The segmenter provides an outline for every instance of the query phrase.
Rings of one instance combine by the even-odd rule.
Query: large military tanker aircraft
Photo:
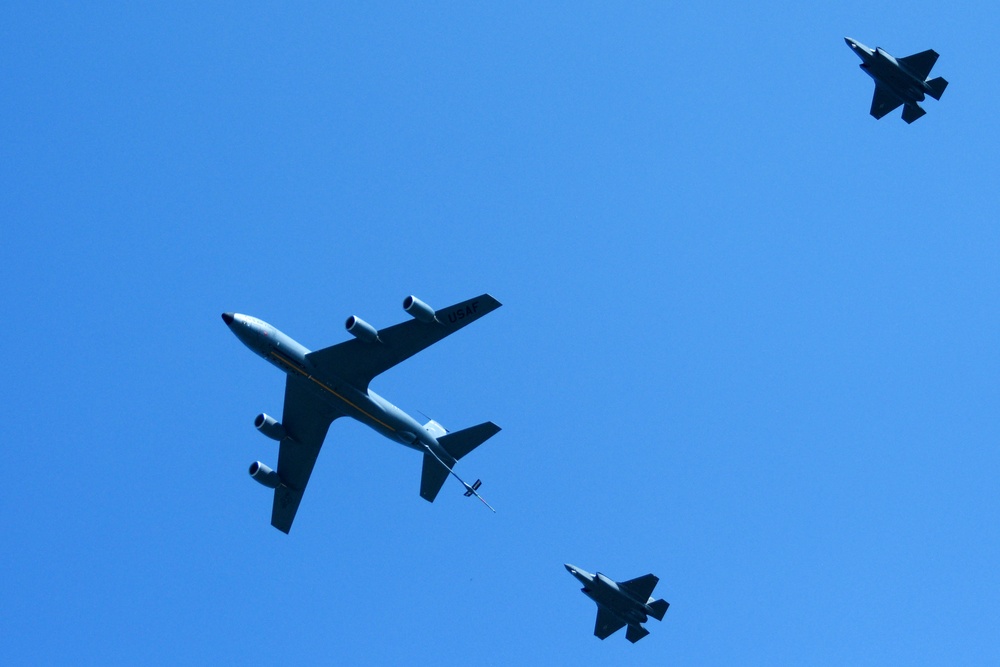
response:
[[[349,317],[344,326],[356,339],[312,352],[265,321],[246,315],[228,312],[221,315],[224,322],[246,346],[287,374],[282,422],[262,413],[255,418],[256,429],[280,443],[277,471],[256,460],[248,469],[251,477],[274,491],[271,525],[288,534],[330,424],[339,417],[350,416],[389,438],[424,453],[420,495],[432,503],[450,473],[464,485],[466,497],[474,495],[493,510],[478,492],[480,481],[469,485],[454,472],[455,463],[501,429],[490,421],[451,434],[434,420],[422,424],[368,388],[374,377],[501,306],[493,296],[485,294],[436,311],[412,295],[405,298],[403,308],[413,319],[379,331],[356,316]]]

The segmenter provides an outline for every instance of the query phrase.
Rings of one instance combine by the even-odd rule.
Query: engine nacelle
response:
[[[346,320],[345,324],[346,330],[357,338],[366,342],[380,342],[377,330],[366,322],[359,318],[352,315]]]
[[[288,435],[283,425],[273,418],[266,414],[262,413],[254,419],[254,426],[264,435],[279,442]]]
[[[437,321],[434,309],[414,296],[410,295],[404,299],[403,307],[406,312],[419,321],[429,323]]]
[[[272,489],[276,488],[282,483],[277,473],[270,468],[259,461],[256,461],[249,466],[249,473],[252,478],[261,484]]]

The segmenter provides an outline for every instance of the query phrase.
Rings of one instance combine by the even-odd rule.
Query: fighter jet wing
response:
[[[486,294],[435,311],[435,321],[427,322],[414,319],[378,331],[379,341],[371,342],[355,339],[310,353],[306,356],[313,364],[347,381],[359,389],[365,390],[373,378],[392,367],[501,306],[493,296]]]
[[[651,595],[659,580],[654,574],[648,574],[641,577],[619,583],[619,587],[626,590],[635,599],[644,604]]]
[[[626,625],[626,622],[621,620],[616,616],[607,611],[603,607],[599,607],[597,615],[594,633],[597,637],[603,640]]]
[[[898,62],[902,65],[912,74],[922,80],[926,79],[940,55],[933,50],[927,50],[916,54],[898,59]]]
[[[870,112],[873,117],[880,119],[897,108],[905,102],[881,86],[876,84]]]
[[[328,429],[333,420],[341,415],[335,411],[320,396],[307,379],[296,375],[288,375],[286,384],[282,424],[288,435],[280,441],[277,472],[283,483],[274,490],[271,525],[288,534]]]

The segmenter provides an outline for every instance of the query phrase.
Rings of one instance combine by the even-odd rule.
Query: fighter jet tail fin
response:
[[[641,639],[649,634],[649,631],[639,625],[633,625],[629,624],[626,634],[626,638],[631,642],[634,643]]]
[[[658,620],[662,621],[664,615],[669,607],[669,603],[662,599],[649,602],[648,605],[652,611],[652,616]]]
[[[938,77],[932,80],[926,82],[930,88],[929,95],[935,99],[939,100],[948,84],[948,82],[942,77]]]
[[[913,122],[924,115],[927,112],[917,104],[905,104],[902,115],[902,119],[909,124]]]
[[[501,430],[499,426],[491,422],[486,422],[475,426],[437,437],[439,443],[456,461],[461,459],[481,444]]]

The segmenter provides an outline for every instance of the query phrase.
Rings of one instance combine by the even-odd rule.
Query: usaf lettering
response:
[[[476,314],[479,301],[475,301],[463,309],[460,308],[448,314],[449,323],[455,323],[458,321]]]

